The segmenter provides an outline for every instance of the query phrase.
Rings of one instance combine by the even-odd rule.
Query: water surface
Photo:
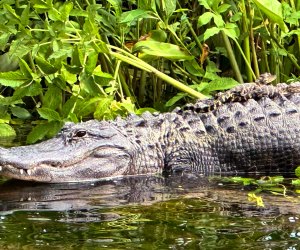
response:
[[[12,181],[1,183],[0,188],[0,249],[58,249],[300,249],[299,202],[297,198],[288,198],[266,194],[264,198],[265,208],[258,207],[247,200],[247,191],[243,190],[241,186],[221,186],[216,182],[204,178],[178,177],[165,178],[152,176],[119,179],[119,180],[80,184],[38,184]]]

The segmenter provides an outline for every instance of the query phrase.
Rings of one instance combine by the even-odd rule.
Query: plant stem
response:
[[[232,67],[235,73],[236,78],[238,82],[243,83],[243,79],[241,74],[237,63],[235,58],[233,50],[230,43],[229,39],[223,30],[221,30],[222,38],[223,36],[223,41],[224,41],[228,56]]]
[[[147,63],[140,59],[121,49],[114,46],[110,45],[110,47],[119,51],[120,51],[126,55],[122,55],[121,53],[119,53],[111,51],[111,55],[121,60],[141,69],[154,74],[158,77],[170,84],[176,88],[194,97],[201,99],[205,99],[206,97],[202,94],[189,87],[169,76],[161,72]]]

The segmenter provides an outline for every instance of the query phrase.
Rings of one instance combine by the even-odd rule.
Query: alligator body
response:
[[[240,102],[236,97],[209,111],[203,112],[208,101],[200,101],[194,105],[189,105],[187,110],[177,108],[172,113],[156,114],[145,113],[140,117],[132,115],[125,119],[118,118],[114,121],[90,121],[77,124],[67,124],[55,138],[33,145],[0,149],[0,175],[17,179],[45,182],[73,182],[90,181],[128,175],[141,175],[168,172],[194,172],[206,175],[218,174],[249,173],[262,173],[266,174],[292,172],[296,166],[300,164],[300,83],[289,85],[282,84],[277,87],[267,87],[267,92],[271,88],[274,95],[263,93],[260,97],[252,98],[250,94]],[[233,95],[239,96],[243,91],[232,91]]]

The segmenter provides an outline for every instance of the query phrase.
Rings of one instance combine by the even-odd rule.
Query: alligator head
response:
[[[45,182],[67,182],[90,181],[108,177],[113,177],[121,175],[130,175],[131,163],[135,145],[128,140],[126,133],[112,123],[104,122],[89,121],[81,124],[67,124],[55,138],[34,145],[14,147],[6,149],[0,147],[0,175],[11,178],[26,180]]]

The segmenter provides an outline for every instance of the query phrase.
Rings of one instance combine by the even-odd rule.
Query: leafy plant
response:
[[[228,89],[245,80],[252,81],[262,72],[268,71],[277,74],[278,81],[287,80],[292,73],[296,79],[300,68],[296,59],[299,55],[299,4],[275,1],[271,2],[276,8],[269,8],[268,0],[230,1],[211,0],[183,1],[170,0],[164,1],[145,0],[135,1],[125,1],[111,0],[98,3],[93,0],[72,0],[68,1],[52,0],[13,0],[0,2],[0,49],[2,53],[0,57],[0,111],[0,135],[15,135],[11,124],[35,120],[37,124],[29,134],[27,142],[31,143],[57,133],[65,121],[77,122],[86,119],[112,119],[119,115],[124,116],[131,112],[140,113],[146,109],[164,111],[193,98],[204,98],[216,91]]]

